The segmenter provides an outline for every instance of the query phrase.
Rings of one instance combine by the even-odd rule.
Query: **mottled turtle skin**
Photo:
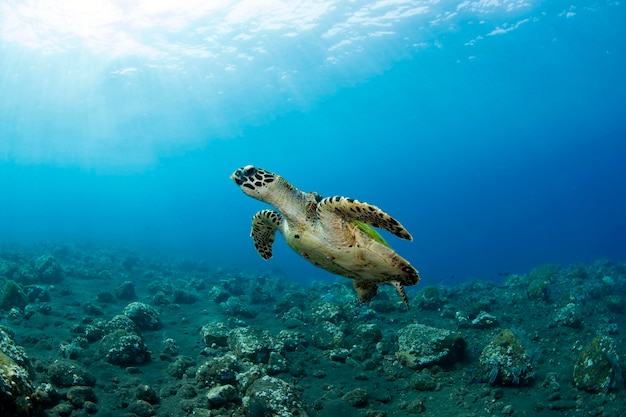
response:
[[[332,273],[351,278],[360,301],[368,303],[376,294],[378,285],[393,284],[405,305],[409,306],[404,287],[418,284],[419,272],[394,251],[373,228],[385,229],[398,237],[411,241],[411,235],[399,222],[375,206],[344,197],[338,196],[323,198],[315,192],[306,193],[297,189],[280,176],[260,168],[249,165],[235,171],[231,177],[246,195],[273,205],[277,210],[266,209],[254,214],[251,235],[259,255],[266,260],[272,258],[272,247],[277,229],[281,233],[289,246],[309,262]]]

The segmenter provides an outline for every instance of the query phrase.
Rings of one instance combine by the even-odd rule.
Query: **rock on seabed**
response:
[[[398,350],[395,355],[406,366],[413,369],[419,369],[428,367],[434,365],[449,365],[457,361],[462,358],[466,345],[465,340],[461,337],[459,333],[444,329],[432,327],[420,324],[412,324],[405,327],[398,332]]]

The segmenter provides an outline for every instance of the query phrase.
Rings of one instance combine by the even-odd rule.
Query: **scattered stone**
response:
[[[479,360],[484,376],[483,380],[489,384],[512,385],[523,385],[528,383],[532,378],[534,374],[531,362],[531,358],[521,340],[512,330],[505,329],[494,338],[489,343],[483,350],[480,356]]]
[[[102,291],[98,293],[96,297],[98,302],[103,303],[110,304],[115,302],[115,299],[112,293],[108,291]]]
[[[342,416],[346,417],[356,415],[360,415],[355,412],[354,408],[340,398],[328,400],[324,398],[319,398],[313,405],[313,409],[318,412],[314,414],[317,417],[337,417]]]
[[[83,405],[83,408],[86,413],[90,415],[95,414],[98,412],[98,408],[96,403],[89,401],[85,401]]]
[[[69,417],[72,413],[74,411],[74,407],[71,404],[64,402],[61,403],[55,406],[50,410],[53,415],[61,417]]]
[[[41,327],[36,328],[41,328],[46,327],[49,323],[49,319],[43,316],[49,316],[52,312],[52,306],[48,303],[37,302],[36,304],[29,304],[25,306],[24,311],[24,317],[33,323],[34,327],[40,321],[45,321],[46,323]]]
[[[140,330],[155,330],[161,328],[160,316],[159,312],[153,307],[147,304],[139,302],[132,302],[123,310],[123,314],[132,320]]]
[[[578,408],[577,405],[576,401],[570,400],[558,400],[548,404],[548,408],[551,410],[557,411],[572,410]]]
[[[185,384],[181,387],[175,392],[177,396],[178,397],[184,399],[191,399],[196,397],[197,396],[197,392],[193,386],[193,385],[189,384]]]
[[[13,262],[3,259],[0,258],[0,277],[4,277],[8,279],[12,279],[14,278],[14,274],[16,273],[18,269],[18,265],[14,262]]]
[[[66,360],[58,360],[52,363],[48,369],[48,374],[51,382],[58,387],[89,386],[94,386],[96,381],[95,377],[79,362],[65,359]]]
[[[504,395],[504,390],[501,388],[497,388],[497,387],[490,390],[489,391],[489,396],[494,399],[492,400],[497,400],[501,399]]]
[[[16,282],[12,280],[8,280],[5,284],[2,294],[0,298],[0,310],[11,310],[12,308],[23,309],[28,303],[28,299],[21,287]]]
[[[34,391],[33,385],[28,370],[18,364],[11,357],[0,351],[0,415],[7,416],[33,416],[37,410],[31,399],[33,395]]]
[[[593,393],[606,393],[610,390],[616,387],[616,380],[621,377],[621,369],[619,363],[619,356],[617,352],[614,340],[608,336],[596,336],[583,350],[578,357],[574,367],[574,384],[578,389],[587,391]]]
[[[139,329],[135,323],[128,317],[124,315],[116,315],[109,321],[105,323],[104,328],[104,333],[108,334],[116,331],[123,330],[132,333],[139,334]]]
[[[263,280],[256,281],[250,293],[250,302],[253,304],[266,304],[270,303],[275,300],[272,286],[267,287],[267,280]]]
[[[421,414],[425,412],[426,410],[425,404],[423,399],[416,399],[407,405],[406,409],[409,413],[414,414]]]
[[[306,324],[304,320],[304,314],[300,308],[296,307],[291,307],[288,311],[283,314],[281,318],[286,328],[296,328],[304,326]]]
[[[221,346],[226,346],[228,342],[229,329],[224,323],[220,322],[213,322],[203,326],[200,331],[200,335],[205,345],[210,347],[214,345]]]
[[[266,371],[268,375],[275,375],[281,373],[287,372],[289,369],[289,365],[286,359],[281,355],[277,352],[270,352],[269,360],[268,361]]]
[[[227,301],[220,304],[225,314],[230,316],[248,318],[253,318],[257,316],[258,312],[250,308],[246,301],[241,297],[231,296],[233,297],[228,298]]]
[[[255,382],[266,375],[260,365],[250,365],[248,369],[244,371],[237,374],[237,385],[239,388],[240,392],[246,392],[249,387]]]
[[[213,388],[208,391],[206,395],[209,405],[212,408],[223,406],[224,404],[238,400],[238,393],[236,389],[231,385],[220,385]]]
[[[582,328],[582,317],[578,308],[575,303],[569,303],[555,312],[554,322],[559,325],[574,328]]]
[[[325,321],[337,324],[345,320],[345,317],[341,308],[339,305],[330,302],[324,301],[318,301],[313,305],[311,314],[314,322],[318,323]]]
[[[137,399],[145,401],[153,405],[159,403],[159,399],[155,390],[148,385],[142,384],[136,387],[135,396]]]
[[[139,417],[150,417],[156,415],[154,408],[151,404],[146,401],[142,400],[135,400],[129,404],[128,409],[127,407],[128,412],[133,414]]]
[[[450,365],[463,357],[466,344],[464,339],[458,334],[445,329],[436,328],[420,324],[412,324],[405,327],[398,332],[398,350],[395,355],[405,366],[414,369],[419,369],[434,365]]]
[[[381,341],[383,337],[382,331],[380,326],[376,323],[365,323],[367,324],[362,324],[357,327],[354,334],[358,338],[360,342],[367,346],[373,345]]]
[[[136,298],[135,290],[133,282],[129,281],[122,282],[117,288],[116,286],[115,294],[118,299],[123,300],[131,300]]]
[[[368,394],[366,389],[362,388],[357,388],[348,392],[342,396],[342,399],[352,406],[356,408],[362,408],[366,406],[368,402]]]
[[[160,355],[160,359],[166,361],[172,361],[174,357],[175,357],[179,354],[180,348],[178,344],[173,338],[168,338],[163,341],[162,349]]]
[[[238,276],[232,275],[220,281],[221,286],[232,296],[239,296],[245,294],[245,289],[243,280]]]
[[[188,289],[177,288],[173,290],[173,302],[180,304],[192,304],[199,300],[198,295]]]
[[[177,379],[182,379],[186,373],[188,369],[192,367],[196,364],[195,360],[191,357],[183,355],[178,355],[174,360],[167,368],[167,373],[171,376]]]
[[[157,307],[161,307],[161,308],[169,306],[172,304],[165,294],[161,291],[159,291],[149,300],[150,304]]]
[[[443,305],[438,288],[434,286],[426,286],[418,293],[417,300],[417,305],[418,309],[422,310],[435,311],[441,308]]]
[[[79,336],[73,339],[71,343],[63,342],[59,345],[59,351],[62,357],[69,359],[77,359],[80,355],[82,351],[87,345],[87,339]]]
[[[542,384],[543,389],[545,389],[547,394],[547,401],[555,401],[560,399],[561,397],[560,391],[561,387],[558,381],[558,373],[554,372],[550,372],[546,374],[546,376]]]
[[[96,319],[89,324],[85,326],[84,331],[84,335],[88,342],[92,343],[100,339],[104,336],[105,332],[105,328],[107,323],[103,320],[99,319]]]
[[[246,391],[247,401],[244,401],[247,415],[252,416],[263,416],[267,415],[278,416],[309,417],[308,416],[294,390],[288,383],[280,379],[268,376],[264,376],[253,383]]]
[[[122,367],[127,367],[144,363],[150,361],[150,353],[142,338],[137,334],[123,330],[118,330],[104,336],[98,350],[99,357],[104,357],[108,363]]]
[[[497,326],[498,324],[498,320],[495,316],[488,313],[482,310],[471,322],[471,327],[481,329],[485,329]]]
[[[326,321],[321,321],[314,326],[311,330],[311,343],[318,348],[323,350],[327,350],[342,347],[344,339],[344,333],[337,324]]]
[[[285,329],[280,331],[276,339],[278,346],[275,346],[282,352],[292,352],[297,350],[306,348],[308,346],[308,342],[304,333],[303,332],[289,329]]]
[[[143,372],[140,367],[134,366],[127,366],[125,369],[127,373],[131,375],[135,375],[142,374]]]
[[[626,301],[623,296],[616,294],[612,294],[605,297],[604,301],[607,307],[611,312],[619,314],[623,313],[625,305],[626,305]]]
[[[411,383],[414,389],[418,391],[434,391],[438,389],[439,385],[434,377],[431,372],[427,369],[423,369],[415,374],[411,379]]]
[[[504,286],[476,283],[434,287],[417,287],[413,298],[417,312],[404,310],[392,288],[381,289],[380,297],[365,306],[358,302],[348,279],[300,289],[278,273],[268,273],[269,279],[252,273],[216,271],[211,267],[182,271],[176,264],[160,259],[142,259],[140,265],[124,271],[120,263],[125,254],[108,248],[97,253],[76,249],[63,256],[63,284],[42,284],[31,255],[20,255],[4,246],[0,251],[0,308],[5,297],[4,287],[13,284],[23,293],[20,301],[0,310],[0,320],[15,329],[33,359],[32,364],[24,361],[23,349],[3,341],[8,331],[0,325],[0,377],[7,376],[6,365],[19,367],[30,383],[29,405],[38,415],[85,417],[92,415],[149,416],[156,414],[225,417],[293,416],[305,414],[298,395],[306,396],[310,412],[321,417],[437,414],[467,417],[486,413],[501,416],[535,413],[621,415],[620,393],[624,387],[626,360],[618,354],[624,325],[626,265],[603,262],[587,267],[552,268],[510,278]],[[138,366],[135,360],[120,361],[123,370],[106,363],[108,353],[119,348],[113,341],[126,337],[129,345],[141,346],[148,359],[147,341],[154,347],[160,360],[148,366]],[[124,274],[149,292],[142,300],[118,301],[114,289],[97,292]],[[533,330],[528,337],[542,351],[542,357],[534,364],[529,344],[520,332],[513,337],[504,332],[490,340],[497,332],[483,331],[498,326],[498,320]],[[21,383],[0,378],[0,416],[31,416],[8,408],[15,395],[6,393]],[[205,305],[195,310],[183,305],[185,294],[202,294]],[[219,305],[205,302],[209,286],[231,316],[222,317]],[[463,355],[465,340],[472,344],[467,363],[454,363]],[[147,333],[160,318],[167,331]],[[109,320],[111,312],[126,306],[124,313]],[[533,371],[540,365],[540,380],[533,384]],[[467,327],[462,336],[454,328],[455,318],[459,328]],[[530,385],[526,390],[503,387]],[[10,370],[11,378],[19,378],[17,370]],[[133,358],[136,352],[130,350],[125,357]]]
[[[7,319],[11,324],[16,325],[16,326],[21,324],[23,317],[23,315],[22,310],[15,307],[12,307],[9,311],[7,315]]]
[[[74,406],[78,408],[83,408],[85,401],[96,402],[96,396],[92,387],[88,386],[73,386],[68,389],[66,395],[68,399]]]
[[[239,327],[234,329],[229,333],[228,340],[228,346],[233,353],[240,358],[248,359],[254,363],[267,363],[273,343],[268,331],[262,330],[254,330],[248,327]]]
[[[34,303],[43,303],[50,302],[51,299],[49,290],[45,287],[37,285],[28,285],[23,288],[25,294],[29,302]]]
[[[349,357],[351,352],[347,349],[343,348],[339,348],[337,349],[333,349],[326,352],[327,353],[330,360],[336,362],[345,363]]]
[[[542,278],[538,278],[531,281],[528,286],[527,290],[527,294],[528,298],[534,301],[547,301],[549,298],[549,290],[548,281]]]
[[[50,408],[58,403],[60,396],[58,392],[51,383],[43,383],[36,387],[35,391],[32,396],[33,402],[41,405],[41,407],[45,409]]]
[[[219,286],[213,286],[209,291],[207,297],[210,300],[216,303],[220,304],[226,301],[227,301],[230,296],[230,294],[223,288]]]
[[[302,311],[310,304],[310,295],[302,291],[293,291],[285,294],[283,298],[278,301],[274,307],[274,311],[278,313],[287,311],[291,309],[292,307],[296,307]]]
[[[465,313],[461,311],[456,311],[455,316],[456,321],[459,328],[469,328],[473,325],[472,324],[468,315]]]
[[[91,302],[88,302],[83,305],[83,310],[87,315],[92,316],[100,316],[104,315],[104,311],[103,311],[102,307]]]
[[[325,377],[327,375],[325,371],[321,369],[314,369],[311,375],[315,378],[321,379]]]
[[[196,382],[201,386],[207,387],[217,384],[221,385],[230,384],[236,384],[237,380],[237,374],[240,369],[238,358],[231,353],[209,359],[196,370]]]
[[[559,273],[561,269],[558,265],[552,264],[545,264],[534,267],[529,274],[530,283],[535,280],[542,280],[548,282],[554,279]]]
[[[63,280],[63,270],[62,268],[55,258],[49,255],[42,255],[34,260],[33,265],[40,282],[46,284],[57,284]]]

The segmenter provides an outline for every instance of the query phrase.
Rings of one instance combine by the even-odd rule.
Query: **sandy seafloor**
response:
[[[626,390],[624,385],[626,265],[603,260],[587,265],[542,265],[522,275],[511,275],[500,284],[475,281],[447,287],[421,284],[408,290],[412,309],[407,311],[391,287],[385,287],[369,305],[358,304],[349,280],[340,277],[302,287],[287,275],[216,268],[201,261],[145,256],[126,249],[55,244],[19,248],[3,247],[0,251],[0,289],[4,288],[0,323],[4,332],[3,351],[28,357],[31,371],[32,404],[22,405],[23,415],[73,416],[304,416],[621,416],[626,408]],[[10,397],[0,392],[5,414],[10,412]],[[15,282],[24,295],[6,295]]]

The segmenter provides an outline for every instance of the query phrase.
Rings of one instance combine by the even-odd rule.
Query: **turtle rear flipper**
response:
[[[398,221],[374,205],[348,198],[339,196],[323,198],[318,205],[318,211],[322,211],[326,210],[337,213],[349,221],[358,221],[373,227],[383,229],[403,239],[412,241],[412,236]]]
[[[408,311],[410,308],[408,298],[406,294],[406,292],[403,285],[398,281],[392,281],[391,283],[395,288],[398,295],[402,300]]]
[[[257,251],[262,258],[267,260],[272,257],[272,246],[275,239],[276,230],[281,226],[283,220],[281,214],[274,210],[262,210],[254,215],[252,221],[251,237],[253,238],[254,244]]]

